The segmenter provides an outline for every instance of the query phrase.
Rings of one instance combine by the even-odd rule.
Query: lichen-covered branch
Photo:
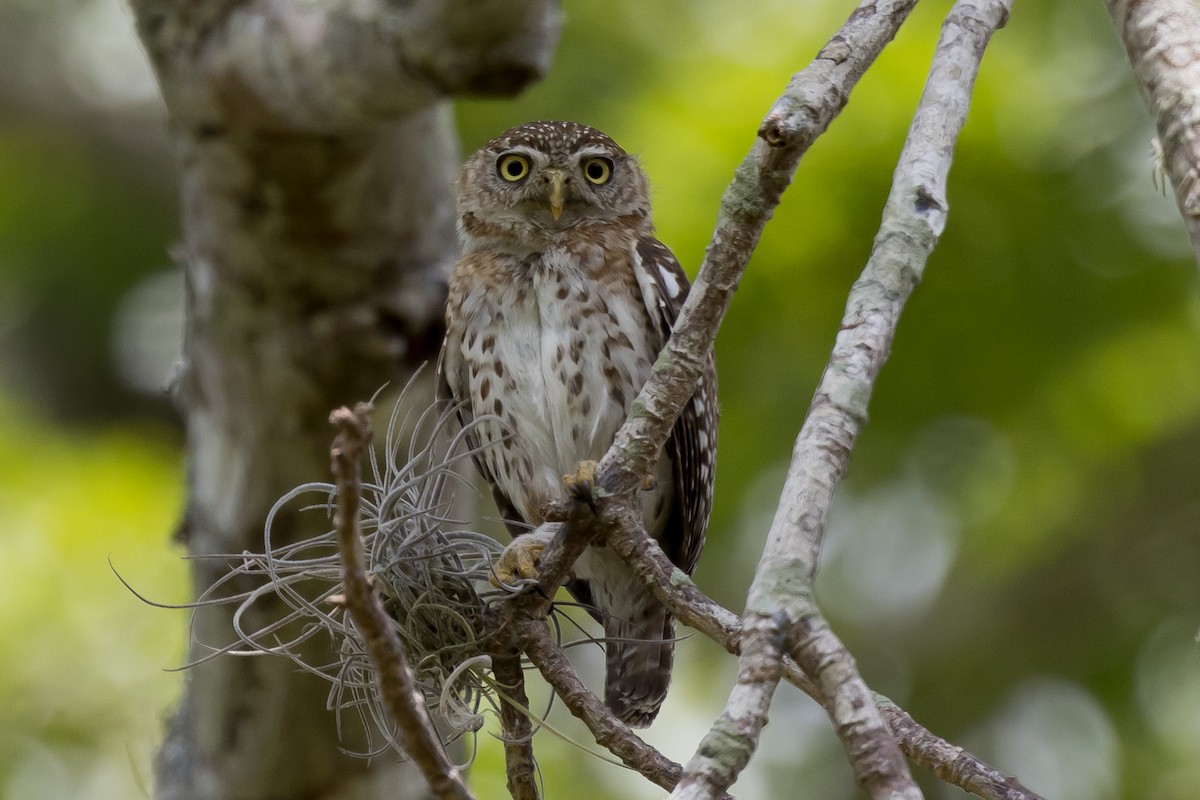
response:
[[[850,453],[863,424],[874,383],[888,355],[901,309],[921,276],[926,261],[944,227],[946,212],[945,185],[955,141],[965,119],[975,76],[989,37],[1007,18],[1009,2],[960,0],[946,20],[926,87],[898,165],[879,234],[864,273],[852,289],[834,349],[796,443],[782,494],[747,602],[738,683],[714,732],[741,734],[718,753],[699,752],[685,773],[676,796],[703,796],[727,787],[755,748],[778,677],[764,662],[780,659],[780,639],[794,635],[796,661],[812,679],[842,741],[859,782],[872,798],[917,798],[921,797],[894,738],[848,653],[824,621],[812,597],[812,585],[835,488],[846,471]],[[764,125],[767,141],[787,142],[788,115],[777,107]],[[695,792],[682,790],[694,783],[703,787]]]
[[[1040,796],[1022,786],[1020,782],[981,762],[969,752],[938,737],[917,723],[909,714],[889,700],[877,694],[876,703],[898,741],[906,756],[923,766],[940,779],[986,800],[1044,800]]]
[[[632,566],[642,581],[680,621],[707,636],[735,656],[742,650],[742,620],[699,590],[687,575],[674,566],[658,544],[647,536],[630,509],[629,516],[608,538],[608,546]],[[874,694],[876,704],[907,757],[944,781],[986,800],[1043,800],[1040,796],[1030,791],[964,749],[949,743],[924,728],[903,710],[882,695]],[[792,658],[783,658],[782,677],[814,699],[820,699],[822,694]],[[791,652],[798,651],[798,645],[793,642]]]
[[[345,604],[373,663],[381,697],[398,729],[406,752],[420,769],[435,797],[444,800],[471,800],[472,796],[465,784],[461,774],[448,757],[430,718],[393,622],[372,589],[367,575],[359,525],[361,498],[361,462],[370,440],[370,405],[359,403],[353,411],[343,407],[331,413],[330,421],[338,430],[331,452],[337,499],[334,522],[342,565]]]
[[[762,729],[766,725],[774,690],[782,675],[784,655],[790,626],[785,618],[748,618],[744,621],[737,679],[722,713],[701,740],[672,797],[681,800],[698,800],[717,796],[734,782],[753,756]]]
[[[857,780],[873,799],[902,798],[917,800],[923,796],[912,778],[897,741],[875,704],[874,695],[859,674],[853,657],[833,632],[809,597],[805,604],[813,611],[797,621],[794,630],[796,643],[791,652],[797,664],[813,681],[817,690],[817,700],[823,704],[846,751]]]
[[[698,275],[668,343],[656,362],[652,375],[633,404],[630,415],[598,469],[601,484],[612,493],[632,493],[649,473],[679,413],[692,395],[722,319],[761,234],[808,147],[824,131],[848,101],[851,90],[900,27],[917,0],[864,0],[809,66],[792,78],[784,94],[777,100],[753,147],[736,171],[734,179],[722,198],[715,230]]]
[[[1164,168],[1170,180],[1194,250],[1200,262],[1200,6],[1193,0],[1106,0],[1106,5],[1155,120]]]

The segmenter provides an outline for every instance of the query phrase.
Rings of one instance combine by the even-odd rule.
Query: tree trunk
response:
[[[444,286],[456,253],[452,186],[459,154],[447,95],[460,92],[512,93],[544,72],[557,37],[558,5],[547,0],[415,2],[398,11],[381,0],[300,4],[262,2],[134,0],[139,32],[154,64],[169,111],[180,164],[183,244],[177,250],[188,280],[184,364],[176,389],[186,420],[188,447],[188,504],[180,534],[195,557],[194,586],[200,593],[228,569],[228,561],[202,557],[263,549],[263,518],[276,499],[293,486],[329,477],[330,409],[368,397],[387,381],[402,385],[414,368],[433,357],[440,342]],[[221,656],[187,670],[184,696],[158,757],[156,797],[174,800],[209,798],[363,798],[424,796],[423,782],[394,758],[363,760],[341,752],[366,747],[365,731],[352,712],[343,716],[340,734],[326,705],[329,685],[282,658]],[[191,659],[198,660],[233,640],[230,607],[213,605],[195,613]],[[310,520],[283,515],[274,524],[275,543],[317,534]],[[281,609],[259,602],[241,625],[251,631],[272,622]],[[311,664],[329,660],[328,643],[313,640],[304,654]]]

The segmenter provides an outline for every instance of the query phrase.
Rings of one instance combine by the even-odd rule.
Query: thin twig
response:
[[[646,533],[640,514],[631,507],[625,506],[617,515],[618,524],[607,540],[607,546],[632,568],[638,577],[673,614],[679,621],[717,642],[734,654],[740,652],[742,622],[740,618],[704,594],[686,573],[673,564],[657,542]]]
[[[1155,119],[1164,169],[1169,177],[1196,256],[1200,260],[1200,7],[1192,0],[1105,0],[1108,10]]]
[[[424,704],[393,623],[376,596],[367,577],[359,527],[361,496],[361,461],[370,439],[370,404],[359,403],[353,411],[343,407],[330,414],[330,422],[339,430],[331,450],[332,468],[336,485],[337,505],[334,522],[342,560],[346,607],[366,646],[377,675],[380,693],[400,733],[406,751],[424,775],[434,796],[442,800],[471,800],[472,796],[458,771],[446,754]]]
[[[938,737],[921,726],[906,712],[887,698],[876,694],[876,703],[908,757],[928,768],[938,778],[986,800],[1043,800],[1040,796],[1022,786],[1020,782],[981,762],[969,752]]]
[[[681,771],[680,767],[642,740],[613,714],[580,680],[559,646],[550,636],[544,622],[554,595],[567,577],[573,564],[594,537],[606,535],[614,530],[615,521],[611,513],[612,504],[600,503],[595,511],[589,503],[567,501],[547,509],[547,519],[557,523],[560,527],[540,555],[538,583],[526,590],[510,595],[488,620],[492,645],[496,650],[524,652],[568,710],[588,727],[598,744],[606,748],[624,764],[665,789],[673,788]],[[513,777],[510,769],[510,791]]]
[[[514,650],[492,655],[492,670],[502,694],[500,712],[502,734],[504,743],[507,786],[513,800],[538,800],[539,796],[536,780],[536,766],[532,745],[533,728],[527,712],[529,705],[519,653]]]
[[[584,723],[598,743],[607,749],[627,766],[668,791],[674,787],[682,771],[681,766],[662,755],[658,750],[647,744],[629,727],[617,719],[605,705],[585,686],[567,660],[561,649],[550,637],[543,624],[535,621],[528,621],[522,625],[520,636],[523,650],[573,715]]]

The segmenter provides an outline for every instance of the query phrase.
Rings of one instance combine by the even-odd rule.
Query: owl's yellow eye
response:
[[[518,182],[529,175],[530,165],[529,159],[522,155],[514,153],[508,153],[500,157],[497,162],[497,171],[501,178],[509,182]]]
[[[587,181],[596,185],[602,185],[609,182],[612,176],[613,162],[609,159],[601,157],[592,157],[585,160],[582,165],[583,174]]]

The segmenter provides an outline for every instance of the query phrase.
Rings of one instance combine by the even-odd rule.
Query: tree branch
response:
[[[898,164],[882,223],[864,273],[853,287],[833,352],[796,443],[781,498],[747,602],[739,680],[712,735],[723,736],[732,728],[742,734],[733,745],[711,756],[702,747],[681,780],[678,796],[702,796],[728,786],[755,747],[778,676],[765,662],[780,660],[779,641],[795,635],[795,660],[813,680],[847,752],[858,780],[873,798],[917,798],[921,796],[895,741],[850,655],[824,621],[811,593],[820,550],[835,489],[846,470],[850,453],[867,416],[867,406],[876,379],[890,351],[900,311],[921,276],[926,261],[944,227],[947,207],[944,189],[956,138],[965,120],[975,76],[990,36],[1007,18],[1010,0],[959,0],[944,25],[926,87]],[[775,110],[764,126],[770,136],[787,117]]]
[[[916,0],[864,1],[808,68],[795,76],[769,115],[782,118],[777,131],[764,127],[722,200],[716,229],[704,261],[667,344],[657,360],[651,376],[632,405],[631,412],[596,471],[606,500],[602,508],[612,509],[614,497],[630,497],[650,472],[675,420],[692,395],[722,319],[764,227],[807,149],[847,103],[850,91],[899,28]]]
[[[916,0],[864,1],[808,69],[796,76],[775,107],[807,112],[796,124],[801,133],[769,146],[759,140],[741,165],[723,199],[712,244],[666,347],[656,362],[652,376],[633,403],[630,415],[597,470],[600,517],[615,512],[618,497],[630,497],[649,474],[673,423],[692,394],[707,354],[742,273],[759,238],[804,152],[846,104],[850,89],[891,39]],[[566,523],[543,553],[539,584],[543,599],[551,598],[579,553],[594,538],[603,540],[613,529],[601,531],[598,516]],[[529,605],[528,593],[509,598],[509,606]],[[575,501],[565,515],[578,514],[585,503]]]
[[[906,756],[923,766],[940,779],[986,800],[1044,800],[1040,796],[1021,785],[1015,778],[1009,777],[979,760],[969,752],[944,740],[925,729],[900,707],[881,695],[875,694],[875,701]]]
[[[1196,256],[1200,261],[1200,7],[1192,0],[1106,0],[1106,5],[1154,117],[1166,172],[1169,177]]]
[[[525,689],[524,677],[519,651],[508,650],[492,656],[492,670],[498,684],[499,691],[503,693],[500,706],[501,726],[505,752],[505,768],[508,788],[513,800],[538,800],[539,796],[535,778],[536,766],[532,745],[533,728],[528,715],[529,702]]]
[[[457,769],[449,759],[439,739],[414,679],[402,645],[390,618],[372,589],[367,576],[359,526],[361,498],[361,460],[370,438],[370,404],[359,403],[352,412],[344,406],[330,414],[330,421],[339,431],[331,450],[332,466],[336,486],[337,504],[334,521],[343,568],[346,607],[366,647],[376,672],[380,694],[398,728],[406,751],[420,769],[435,797],[447,800],[471,800],[472,796]]]
[[[721,322],[759,238],[807,149],[848,103],[850,91],[894,35],[917,0],[864,0],[808,67],[795,75],[769,114],[752,149],[735,172],[734,179],[722,198],[715,231],[698,275],[667,344],[654,365],[652,375],[632,405],[631,413],[597,470],[602,485],[613,494],[633,493],[650,472],[675,420],[692,395]]]
[[[606,748],[629,767],[664,789],[673,789],[682,771],[680,765],[663,756],[658,750],[645,742],[625,724],[618,720],[604,704],[580,680],[560,648],[550,637],[543,623],[531,620],[523,623],[519,634],[522,647],[532,663],[575,717],[585,724],[598,744]]]
[[[647,535],[637,519],[624,523],[608,538],[608,546],[633,568],[640,579],[681,622],[709,637],[732,654],[739,655],[742,648],[742,619],[700,591],[687,575],[673,565],[661,547]],[[882,695],[874,694],[875,701],[906,756],[941,779],[986,800],[1043,800],[1040,796],[1030,791],[962,748],[952,745],[924,728],[903,710]],[[782,665],[783,677],[806,694],[819,701],[821,696],[817,688],[792,658],[785,658]]]

